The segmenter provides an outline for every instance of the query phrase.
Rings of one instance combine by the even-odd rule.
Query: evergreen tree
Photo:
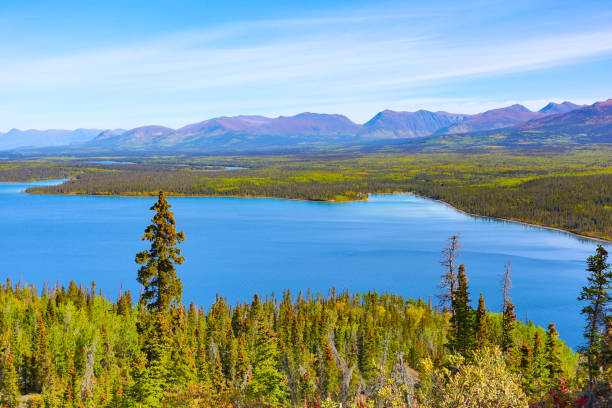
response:
[[[168,387],[170,356],[169,346],[171,341],[169,323],[167,320],[167,315],[163,313],[154,313],[147,318],[153,320],[144,337],[144,343],[143,348],[144,354],[138,364],[137,376],[133,394],[137,401],[148,407],[156,407],[160,405],[163,400],[164,392]]]
[[[546,360],[543,347],[542,342],[539,331],[536,331],[533,342],[533,371],[534,387],[537,387],[539,389],[542,383],[545,378],[546,364]]]
[[[40,393],[52,369],[53,369],[50,354],[49,346],[48,342],[46,325],[41,316],[39,314],[37,321],[35,336],[33,344],[33,359],[32,388],[33,392]]]
[[[128,316],[132,310],[133,305],[132,302],[131,292],[129,290],[119,296],[117,302],[116,306],[117,314],[124,316]]]
[[[223,367],[218,349],[214,348],[217,346],[213,346],[212,358],[213,362],[212,373],[211,372],[213,386],[217,393],[221,395],[228,391],[228,382],[225,376],[223,371]]]
[[[457,288],[453,298],[453,307],[454,313],[451,318],[453,333],[451,337],[450,348],[465,356],[472,350],[474,343],[474,320],[473,311],[469,304],[470,300],[468,287],[467,276],[465,273],[465,267],[462,263],[458,268],[457,283]]]
[[[207,343],[205,323],[205,319],[201,310],[198,310],[198,322],[195,334],[196,338],[195,340],[196,344],[196,367],[199,383],[210,384],[210,378],[211,368],[209,362],[210,361],[207,357]]]
[[[606,328],[604,333],[603,350],[603,354],[602,358],[604,370],[604,373],[610,377],[607,378],[612,378],[612,316],[607,315],[605,320],[605,324]]]
[[[475,324],[476,326],[475,331],[475,335],[476,343],[478,348],[482,348],[488,345],[490,336],[489,331],[489,324],[487,316],[487,310],[485,306],[485,302],[482,293],[481,293],[479,297],[478,306],[476,313]]]
[[[177,245],[184,241],[185,237],[184,232],[177,232],[173,214],[170,210],[171,206],[167,201],[164,192],[160,190],[158,200],[150,209],[156,212],[152,220],[152,224],[147,227],[142,238],[151,242],[151,248],[138,253],[136,257],[136,263],[143,265],[138,272],[138,282],[142,284],[144,288],[140,301],[146,305],[149,310],[160,312],[167,312],[172,303],[180,304],[182,292],[182,281],[177,277],[175,265],[184,263],[184,259]]]
[[[554,323],[550,323],[546,335],[546,354],[548,373],[548,384],[551,386],[558,384],[562,372],[559,346],[557,338],[558,334]]]
[[[581,293],[577,300],[589,302],[580,312],[586,317],[587,323],[585,327],[584,337],[587,341],[587,345],[581,349],[587,355],[587,367],[589,379],[589,395],[591,395],[594,381],[598,377],[601,367],[605,366],[606,355],[605,351],[606,345],[607,314],[612,297],[610,290],[612,281],[612,270],[607,262],[608,252],[599,244],[596,250],[596,254],[587,258],[587,270],[590,274],[587,278],[588,284],[582,288]]]
[[[362,336],[359,357],[359,369],[362,375],[366,379],[370,379],[374,376],[376,371],[377,351],[377,347],[375,335],[371,325],[366,324]]]
[[[63,400],[66,407],[78,407],[77,394],[76,395],[77,388],[77,376],[74,358],[73,354],[67,354],[66,357],[68,364],[67,380],[64,392]]]
[[[18,398],[20,397],[19,382],[19,377],[15,365],[15,361],[13,357],[9,346],[5,352],[4,360],[0,366],[1,369],[0,374],[0,402],[5,406],[9,408],[16,408],[18,405]]]
[[[173,386],[184,387],[187,385],[192,385],[196,382],[197,372],[196,364],[194,356],[195,353],[188,341],[189,338],[187,324],[183,307],[173,308],[172,338],[170,339],[171,345],[170,358],[171,365],[169,381]]]
[[[60,408],[64,406],[62,402],[62,393],[58,381],[58,377],[52,371],[43,385],[42,395],[45,408]]]
[[[508,301],[505,305],[502,317],[502,332],[501,347],[504,352],[508,354],[514,351],[515,343],[516,316],[514,311],[515,309],[514,305]]]
[[[257,331],[254,348],[253,368],[251,381],[247,387],[247,394],[256,399],[264,403],[277,407],[283,406],[287,404],[289,393],[286,377],[278,370],[278,363],[280,355],[278,348],[277,339],[273,334],[271,330],[263,319],[258,319],[257,324]]]
[[[245,346],[245,343],[242,338],[239,338],[237,348],[236,371],[236,382],[239,390],[243,391],[248,383],[250,374],[251,366],[247,350]]]
[[[534,360],[533,350],[526,344],[523,344],[521,348],[520,372],[522,373],[522,377],[521,382],[524,390],[529,394],[533,392],[534,374],[533,370]]]

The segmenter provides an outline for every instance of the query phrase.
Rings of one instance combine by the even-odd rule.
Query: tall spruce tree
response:
[[[184,263],[184,259],[181,255],[181,251],[177,246],[186,239],[183,231],[177,233],[173,214],[170,210],[171,206],[167,201],[164,192],[160,190],[157,202],[150,209],[156,213],[152,220],[152,224],[147,227],[142,238],[151,242],[151,248],[138,253],[136,257],[136,263],[143,265],[138,272],[138,282],[142,284],[144,288],[140,301],[147,306],[149,310],[157,312],[167,312],[172,303],[181,304],[182,286],[181,280],[177,277],[175,265]]]
[[[546,358],[544,354],[544,351],[540,334],[537,330],[534,335],[533,346],[533,388],[539,390],[542,384],[545,379],[546,363]]]
[[[328,342],[324,346],[324,354],[322,357],[323,363],[321,379],[321,387],[322,395],[328,398],[339,398],[341,384],[340,383],[340,378],[341,374],[334,357],[332,349]]]
[[[511,353],[514,349],[515,345],[515,339],[516,319],[515,308],[513,304],[509,301],[505,303],[502,319],[502,332],[501,347],[503,351],[507,353]]]
[[[479,295],[478,307],[476,311],[475,324],[475,338],[476,344],[478,348],[482,348],[488,345],[490,337],[488,319],[487,315],[487,311],[482,293]]]
[[[363,377],[369,380],[374,376],[376,372],[377,350],[378,350],[375,335],[371,324],[366,324],[360,342],[359,365],[360,372]]]
[[[278,348],[278,340],[267,323],[262,317],[256,320],[256,332],[253,356],[253,366],[251,382],[247,386],[246,391],[249,396],[263,403],[277,407],[284,406],[288,403],[289,391],[285,375],[279,369],[280,352]]]
[[[548,382],[549,386],[555,386],[560,380],[560,376],[562,372],[561,360],[559,346],[557,338],[558,334],[554,323],[550,323],[546,335],[546,343],[545,343],[548,374]]]
[[[160,313],[150,314],[148,318],[154,320],[147,322],[150,324],[144,337],[144,343],[142,347],[144,354],[140,359],[135,377],[135,382],[132,393],[136,401],[146,407],[156,407],[161,405],[164,396],[164,392],[168,388],[170,357],[170,329],[166,314]]]
[[[606,339],[607,323],[610,318],[607,314],[612,297],[611,289],[612,277],[612,270],[607,262],[608,252],[599,244],[596,250],[596,254],[587,258],[588,284],[582,288],[578,301],[588,302],[581,312],[586,318],[586,324],[584,334],[587,344],[581,351],[587,355],[587,368],[589,380],[589,394],[591,397],[594,381],[599,375],[600,369],[606,365]]]
[[[451,322],[453,327],[453,333],[450,344],[451,348],[465,356],[472,350],[474,343],[474,316],[473,311],[469,304],[470,302],[467,277],[465,271],[465,267],[462,263],[458,268],[457,281],[457,288],[453,297],[453,307],[454,313],[451,318]]]
[[[15,362],[9,345],[5,352],[2,363],[0,366],[0,404],[9,408],[16,408],[18,405],[18,398],[20,397],[19,382],[19,377],[15,366]]]
[[[48,381],[48,377],[53,369],[48,342],[46,325],[40,314],[37,318],[36,330],[33,345],[33,361],[32,384],[32,391],[38,393],[42,391],[44,384]]]
[[[534,389],[534,373],[533,368],[534,360],[533,349],[526,344],[521,345],[521,351],[520,370],[522,374],[521,382],[524,390],[528,393],[532,393]]]
[[[66,354],[67,366],[67,380],[65,385],[64,394],[63,398],[64,400],[65,407],[77,407],[79,403],[77,399],[77,374],[75,365],[74,356],[71,352]]]

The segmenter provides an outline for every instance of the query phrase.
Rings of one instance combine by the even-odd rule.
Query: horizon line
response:
[[[135,129],[154,126],[163,127],[173,130],[177,130],[190,125],[204,122],[216,119],[229,118],[254,117],[264,118],[273,120],[283,118],[290,118],[305,114],[336,116],[343,116],[356,125],[363,126],[379,114],[388,111],[399,113],[409,113],[413,114],[419,112],[442,113],[458,115],[474,116],[483,113],[515,106],[521,106],[532,112],[539,112],[550,104],[555,104],[560,105],[565,103],[569,103],[583,107],[591,106],[597,103],[612,100],[611,98],[596,100],[597,101],[590,103],[577,103],[567,100],[560,102],[556,102],[552,99],[539,109],[531,109],[524,103],[517,102],[498,107],[494,107],[481,111],[473,113],[454,112],[442,110],[419,109],[410,111],[406,110],[383,109],[377,112],[369,119],[361,123],[354,120],[345,114],[339,113],[334,113],[307,111],[298,112],[292,115],[288,115],[268,116],[264,114],[243,114],[214,116],[209,118],[193,122],[189,122],[179,127],[174,127],[158,124],[149,123],[133,127],[124,127],[120,126],[106,127],[84,127],[82,126],[74,128],[69,127],[37,128],[22,128],[12,127],[5,131],[0,130],[0,135],[5,135],[12,131],[66,131],[89,130],[99,130],[103,131],[116,130],[121,130],[125,132]]]

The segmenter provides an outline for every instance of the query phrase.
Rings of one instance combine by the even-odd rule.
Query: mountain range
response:
[[[293,116],[282,116],[275,118],[252,116],[219,117],[188,125],[178,129],[154,125],[144,126],[128,130],[117,129],[113,130],[79,129],[72,131],[51,130],[47,131],[23,131],[13,130],[5,134],[0,134],[0,148],[5,150],[21,146],[51,146],[70,145],[66,150],[107,151],[154,151],[159,150],[186,151],[231,151],[273,149],[292,147],[335,145],[382,142],[393,139],[419,143],[495,144],[486,139],[493,137],[524,144],[525,139],[545,141],[553,133],[566,139],[580,134],[583,141],[593,136],[608,138],[612,124],[612,116],[609,111],[610,100],[589,106],[581,106],[568,102],[550,103],[538,111],[532,111],[519,104],[471,115],[436,111],[419,110],[415,112],[382,111],[363,124],[356,124],[343,115],[333,114],[303,113]]]
[[[612,98],[608,100],[564,112],[542,116],[517,125],[498,129],[464,134],[454,133],[456,134],[435,135],[422,141],[422,145],[434,145],[450,147],[472,147],[519,146],[535,145],[550,146],[561,146],[587,144],[603,144],[612,143]]]
[[[46,130],[37,130],[33,129],[27,130],[12,129],[6,133],[0,133],[0,150],[8,150],[21,147],[32,146],[58,146],[69,145],[75,143],[84,143],[93,139],[103,131],[99,129],[87,129],[65,130],[56,129]]]

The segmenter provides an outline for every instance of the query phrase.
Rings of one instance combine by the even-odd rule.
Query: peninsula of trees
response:
[[[463,211],[482,216],[519,221],[556,228],[593,237],[612,240],[612,150],[603,148],[550,152],[518,151],[495,153],[398,153],[376,154],[340,151],[335,154],[315,153],[286,156],[241,156],[223,157],[209,156],[135,157],[113,158],[124,163],[114,164],[90,163],[110,158],[81,158],[6,160],[0,163],[0,181],[70,178],[68,182],[53,186],[30,188],[28,192],[37,194],[154,195],[160,188],[172,195],[258,197],[268,197],[337,202],[366,199],[370,193],[408,192],[446,202]],[[243,168],[239,170],[218,171],[227,165]],[[212,171],[211,165],[217,165],[217,171]]]

